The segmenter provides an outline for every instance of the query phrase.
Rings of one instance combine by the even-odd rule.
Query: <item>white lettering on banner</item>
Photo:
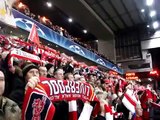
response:
[[[71,82],[70,86],[71,84],[71,93],[75,93],[75,82],[73,81],[69,81]]]
[[[87,89],[87,96],[89,96],[89,88],[91,87],[87,86],[86,85]]]
[[[80,83],[79,82],[75,82],[76,86],[75,84],[76,93],[80,93],[79,89],[79,85]]]
[[[30,58],[35,60],[40,61],[40,58],[37,56],[26,52],[19,49],[13,49],[15,50],[11,51],[11,56],[13,54],[14,56],[14,54],[22,57],[29,58],[30,60]]]
[[[53,90],[51,84],[47,81],[42,81],[43,84],[47,84],[49,87],[50,91],[50,95],[54,94],[53,93]]]
[[[61,93],[65,93],[65,88],[63,84],[63,81],[61,80],[57,80],[58,86],[59,84],[60,92]]]
[[[84,94],[85,92],[85,88],[83,84],[81,84],[80,87],[80,93]]]
[[[64,84],[64,81],[60,80],[51,80],[49,81],[44,81],[41,83],[48,85],[48,86],[50,90],[50,96],[61,94],[63,95],[67,94],[70,95],[68,94],[73,94],[75,96],[79,96],[81,93],[84,97],[88,97],[89,95],[90,90],[90,86],[87,85],[79,82],[69,81],[65,81],[66,84]]]
[[[66,90],[66,93],[70,93],[70,85],[69,87],[70,82],[68,81],[67,80],[67,85],[65,86]]]
[[[59,91],[59,88],[55,80],[51,80],[50,82],[53,89],[53,94],[49,94],[51,95],[55,94],[54,95],[61,93]]]

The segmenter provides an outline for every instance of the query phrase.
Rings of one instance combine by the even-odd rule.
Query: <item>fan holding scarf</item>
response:
[[[69,120],[89,120],[92,113],[93,107],[86,101],[96,101],[96,98],[94,94],[93,89],[90,85],[86,83],[82,83],[78,82],[61,80],[56,80],[52,78],[41,78],[41,83],[38,84],[34,89],[28,88],[28,91],[27,89],[23,105],[22,114],[22,120],[32,119],[34,120],[41,119],[48,120],[52,120],[54,116],[54,114],[56,110],[53,104],[52,103],[56,101],[60,101],[63,100],[68,101],[69,107],[68,105],[69,115]],[[79,117],[79,119],[77,115],[77,105],[76,100],[79,99],[80,99],[85,102],[81,113]]]

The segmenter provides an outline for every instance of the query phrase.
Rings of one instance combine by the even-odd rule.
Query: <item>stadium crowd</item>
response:
[[[99,53],[95,48],[93,48],[88,44],[81,42],[81,38],[78,38],[74,37],[68,33],[68,31],[60,26],[56,25],[53,24],[49,19],[44,16],[36,15],[30,11],[30,10],[27,5],[26,5],[22,3],[17,1],[14,5],[14,8],[28,16],[33,19],[41,23],[50,28],[62,36],[63,36],[69,39],[70,40],[71,40],[82,46],[98,55],[104,58],[105,59],[109,60],[111,62],[107,57],[107,56],[104,55]]]
[[[39,120],[43,118],[43,117],[47,120],[53,119],[56,120],[124,120],[149,120],[151,116],[156,120],[160,119],[158,115],[152,116],[150,106],[155,102],[159,101],[159,97],[151,85],[142,85],[138,82],[128,82],[123,78],[119,75],[115,75],[111,73],[105,72],[100,71],[97,67],[93,66],[87,66],[86,64],[75,61],[73,57],[69,57],[63,53],[58,53],[54,50],[50,48],[42,47],[38,50],[34,47],[33,43],[28,42],[10,37],[1,35],[0,40],[0,119],[5,120],[18,120],[23,119],[32,120],[30,119]],[[49,80],[54,79],[54,85],[56,85],[58,81],[64,82],[63,85],[67,83],[76,83],[70,85],[68,89],[72,89],[75,84],[78,85],[87,86],[82,93],[84,94],[87,89],[93,89],[94,96],[92,100],[91,99],[83,98],[86,100],[80,99],[82,98],[72,100],[56,98],[56,101],[52,101],[51,108],[44,103],[48,103],[47,99],[48,100],[53,98],[55,94],[51,94],[51,89],[50,91],[46,90],[42,84],[47,83],[47,79],[48,77]],[[32,94],[40,95],[38,94],[45,91],[46,93],[50,92],[50,99],[43,94],[42,100],[31,97],[30,99],[28,96],[30,90]],[[30,107],[30,104],[31,98],[34,99],[34,101]],[[46,110],[50,111],[48,115],[43,113]],[[159,104],[154,103],[155,107]],[[42,78],[46,79],[45,83]],[[54,93],[58,88],[53,90]],[[80,92],[76,94],[80,95]],[[38,108],[36,109],[30,109],[32,108]],[[35,52],[36,49],[38,52]],[[76,89],[78,88],[76,85]],[[61,92],[63,91],[61,88]],[[27,104],[28,106],[24,105]]]
[[[78,62],[72,57],[66,55],[46,46],[34,43],[30,41],[25,42],[24,40],[10,36],[0,35],[0,120],[151,120],[160,120],[159,111],[160,106],[159,103],[160,99],[152,84],[142,84],[136,81],[128,81],[118,74],[113,74],[114,72],[101,71],[95,66],[89,66],[82,62]],[[25,14],[35,19],[35,15],[30,13],[28,9],[24,9]],[[50,23],[46,23],[50,28]],[[60,29],[56,29],[62,34]]]

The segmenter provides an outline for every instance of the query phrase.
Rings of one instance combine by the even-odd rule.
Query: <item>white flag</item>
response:
[[[0,0],[0,21],[6,24],[10,25],[14,27],[16,27],[16,25],[12,12],[12,5],[14,2],[14,0]]]
[[[135,109],[138,102],[138,101],[135,95],[132,90],[130,90],[128,89],[124,94],[124,96],[122,100],[122,102],[127,109],[133,114],[135,113]]]

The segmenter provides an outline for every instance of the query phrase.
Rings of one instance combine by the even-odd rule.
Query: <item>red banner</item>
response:
[[[39,89],[43,88],[45,91],[47,95],[50,99],[52,101],[69,100],[73,100],[80,99],[84,101],[91,101],[94,95],[94,93],[93,89],[91,85],[87,83],[83,83],[76,81],[57,80],[47,78],[47,81],[46,79],[41,82],[38,86]]]
[[[37,117],[44,120],[52,120],[54,113],[55,109],[53,104],[51,103],[55,101],[60,101],[64,100],[68,101],[80,99],[85,102],[86,101],[97,101],[95,98],[94,92],[92,86],[87,83],[83,83],[79,82],[62,80],[56,80],[49,78],[42,78],[41,81],[41,83],[37,85],[38,86],[34,89],[29,88],[26,92],[26,94],[24,100],[22,112],[22,120],[32,119],[32,120],[37,118],[35,117]],[[52,114],[49,113],[52,112]]]
[[[39,39],[39,38],[36,26],[37,25],[33,24],[29,35],[28,38],[30,41],[36,43],[38,46],[40,44]]]

